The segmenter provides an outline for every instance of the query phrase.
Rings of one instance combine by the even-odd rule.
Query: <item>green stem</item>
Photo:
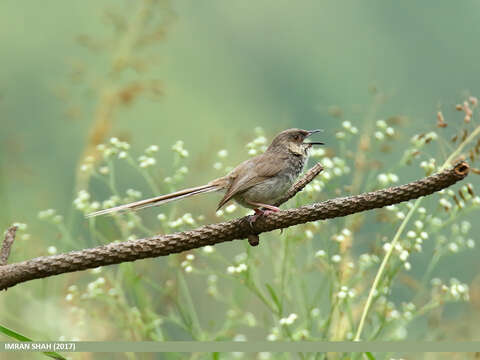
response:
[[[186,303],[189,309],[192,320],[192,327],[196,330],[197,334],[197,341],[203,340],[202,332],[200,326],[199,320],[197,314],[188,286],[183,275],[182,270],[178,270],[178,277],[180,286],[185,295]]]

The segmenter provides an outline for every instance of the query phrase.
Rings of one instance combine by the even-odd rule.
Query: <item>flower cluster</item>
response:
[[[248,154],[252,156],[256,155],[263,152],[267,149],[267,140],[265,136],[264,137],[264,132],[262,128],[258,127],[257,126],[254,130],[255,134],[256,134],[256,138],[247,144],[246,146],[248,150]]]
[[[347,136],[347,134],[356,135],[358,132],[358,128],[352,125],[353,124],[349,121],[344,121],[343,120],[342,125],[343,130],[337,131],[336,134],[336,138],[340,140],[342,140],[346,138]]]
[[[376,122],[376,126],[377,130],[375,131],[374,136],[376,140],[381,141],[385,140],[385,138],[392,137],[395,135],[395,131],[393,127],[389,126],[388,125],[386,121],[382,119],[383,120],[377,120]]]
[[[181,267],[183,268],[186,273],[191,273],[193,270],[193,265],[192,263],[195,258],[195,256],[194,255],[190,253],[185,256],[185,260],[181,262]]]
[[[182,140],[178,140],[172,147],[172,150],[182,158],[186,158],[189,156],[189,152],[184,148],[184,143]]]

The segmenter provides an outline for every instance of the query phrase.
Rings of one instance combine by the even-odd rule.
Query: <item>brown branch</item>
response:
[[[34,279],[43,278],[63,273],[71,272],[129,261],[172,254],[201,247],[239,239],[244,239],[253,234],[257,234],[313,221],[344,216],[414,199],[431,194],[454,184],[467,176],[469,172],[469,165],[465,162],[460,162],[452,168],[431,176],[407,184],[358,195],[335,199],[269,214],[260,218],[251,226],[246,217],[226,222],[202,226],[196,229],[167,235],[158,235],[153,237],[110,244],[94,248],[46,257],[40,257],[25,261],[8,265],[0,266],[0,289],[6,289],[19,283]]]
[[[12,227],[8,228],[5,234],[5,238],[0,251],[0,266],[5,265],[7,264],[8,258],[9,257],[11,248],[15,239],[16,232],[18,228],[17,226],[10,226]]]

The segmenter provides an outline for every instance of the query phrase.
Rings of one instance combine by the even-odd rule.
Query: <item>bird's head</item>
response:
[[[304,142],[310,135],[324,131],[320,129],[308,131],[309,130],[295,129],[287,129],[278,134],[273,140],[267,151],[289,151],[295,155],[304,156],[308,156],[308,150],[314,145],[322,145],[325,143],[319,142]]]

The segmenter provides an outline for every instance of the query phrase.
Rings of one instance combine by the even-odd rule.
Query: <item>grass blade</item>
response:
[[[0,325],[0,333],[1,333],[9,337],[19,341],[28,342],[32,342],[33,340],[15,331]],[[53,359],[66,360],[66,358],[56,352],[43,352],[43,354]]]

